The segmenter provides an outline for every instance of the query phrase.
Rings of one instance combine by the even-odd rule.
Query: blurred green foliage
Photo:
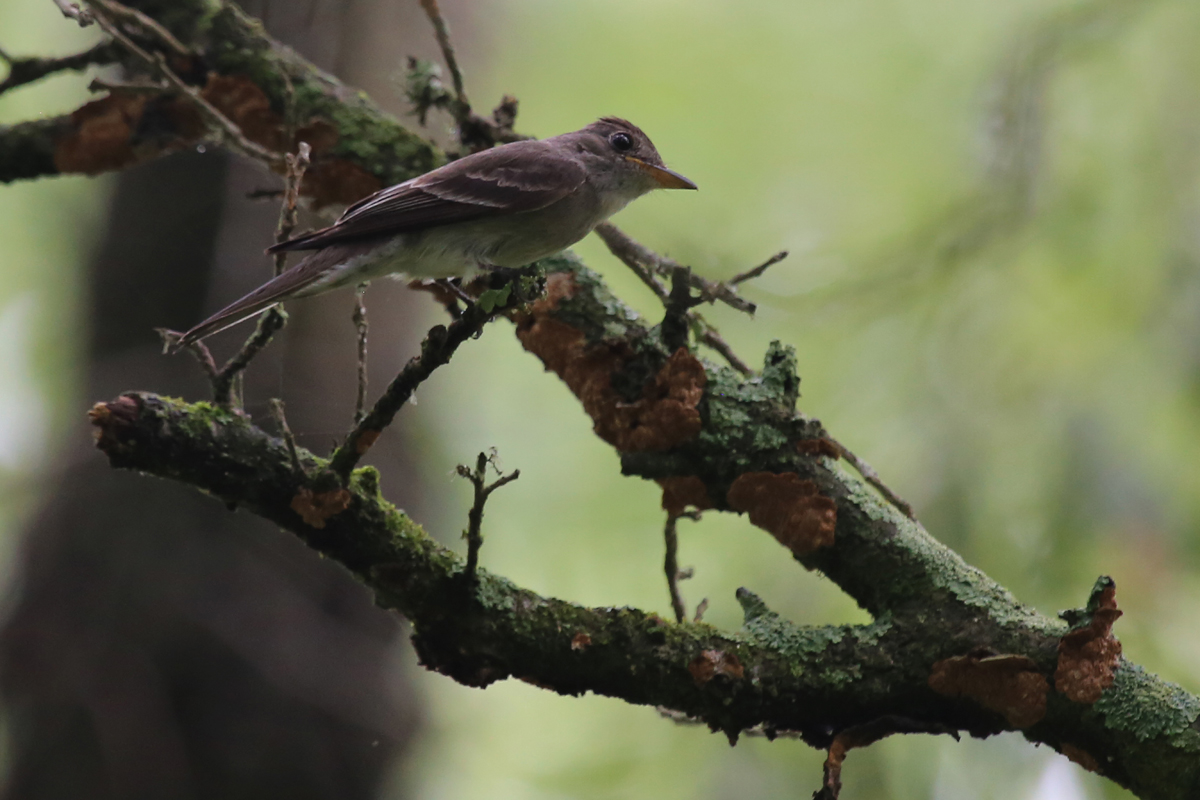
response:
[[[77,365],[86,324],[78,312],[86,288],[79,285],[80,266],[103,221],[102,212],[109,181],[74,177],[0,186],[0,574],[6,574],[20,522],[37,507],[38,493],[32,490],[63,441],[52,432],[64,419],[76,417],[82,402]],[[98,39],[95,33],[67,24],[53,4],[21,0],[0,4],[0,47],[12,55],[68,55],[83,49]],[[51,77],[34,87],[0,95],[0,125],[66,112],[78,107],[90,95],[77,75]]]
[[[481,107],[508,91],[521,99],[520,131],[543,136],[574,129],[603,114],[625,115],[647,129],[669,164],[700,184],[699,194],[660,193],[635,204],[616,219],[635,237],[714,278],[732,275],[787,247],[793,255],[744,291],[761,306],[754,321],[717,307],[709,315],[751,364],[779,337],[798,348],[804,411],[818,417],[914,505],[930,531],[1044,613],[1081,605],[1098,573],[1113,575],[1125,616],[1116,626],[1128,657],[1193,690],[1200,684],[1200,262],[1197,148],[1200,115],[1200,6],[1186,0],[951,2],[944,0],[575,0],[489,0],[456,24],[479,31],[469,94]],[[489,501],[482,564],[532,589],[586,603],[670,609],[661,574],[661,514],[656,486],[620,477],[617,456],[594,436],[578,403],[500,325],[466,348],[422,390],[415,410],[427,474],[444,477],[442,517],[422,521],[449,540],[464,526],[469,486],[452,476],[453,466],[492,446],[522,477]],[[480,692],[425,673],[420,682],[433,701],[424,742],[404,770],[422,798],[767,798],[808,795],[819,781],[821,756],[794,742],[745,739],[732,750],[722,736],[658,719],[654,711],[599,698],[563,699],[513,680]],[[73,275],[101,187],[75,179],[0,190],[0,317],[23,290],[37,297],[29,378],[60,414],[81,408],[71,391]],[[1010,734],[985,742],[901,736],[850,755],[844,798],[1115,798],[1129,795]],[[863,621],[864,614],[818,575],[804,572],[772,540],[737,517],[709,515],[699,523],[681,522],[681,563],[697,568],[682,588],[691,604],[710,598],[709,621],[731,628],[741,623],[734,589],[746,584],[787,617],[802,623]],[[0,44],[34,52],[72,50],[50,4],[22,0],[0,8]],[[577,250],[644,314],[658,314],[653,298],[593,239]],[[59,81],[0,101],[4,120],[57,111],[79,100]]]

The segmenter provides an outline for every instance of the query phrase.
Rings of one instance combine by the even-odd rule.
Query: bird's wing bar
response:
[[[586,180],[586,168],[579,162],[542,141],[522,141],[468,156],[414,179],[380,191],[351,206],[333,225],[273,246],[268,252],[313,249],[360,238],[395,234],[502,214],[536,210],[563,198],[577,190]]]

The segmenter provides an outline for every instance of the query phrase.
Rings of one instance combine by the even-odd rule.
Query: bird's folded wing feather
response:
[[[541,141],[523,141],[468,156],[411,180],[383,190],[351,206],[332,226],[285,241],[270,248],[269,252],[318,249],[333,243],[412,231],[503,214],[536,210],[562,199],[579,189],[586,179],[586,169],[580,162]]]

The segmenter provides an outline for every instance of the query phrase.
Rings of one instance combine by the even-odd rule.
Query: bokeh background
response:
[[[476,106],[486,109],[507,91],[522,101],[518,129],[541,136],[574,129],[605,113],[632,118],[702,191],[643,198],[615,220],[638,239],[713,278],[727,277],[787,248],[792,256],[744,291],[761,309],[753,321],[719,307],[709,315],[751,364],[776,337],[797,347],[804,409],[878,469],[937,537],[1044,613],[1081,605],[1096,575],[1112,574],[1125,615],[1116,627],[1128,657],[1193,690],[1200,689],[1200,138],[1200,7],[1188,0],[969,0],[576,0],[443,0]],[[12,797],[254,796],[422,798],[770,798],[809,795],[819,782],[821,756],[795,741],[727,740],[609,699],[564,699],[513,680],[479,692],[419,670],[408,651],[401,622],[375,611],[357,586],[271,528],[175,486],[110,472],[90,449],[83,410],[127,387],[204,395],[193,365],[157,356],[151,326],[183,327],[261,280],[275,209],[244,198],[271,180],[236,160],[209,152],[183,154],[119,177],[58,179],[0,187],[0,560],[7,586],[0,677],[6,725],[4,757]],[[619,476],[618,462],[565,389],[498,324],[425,385],[377,454],[391,496],[446,542],[458,544],[469,496],[452,468],[490,446],[523,477],[490,500],[483,565],[535,590],[581,602],[670,610],[660,571],[662,518],[655,486]],[[982,742],[898,736],[848,757],[843,798],[1079,800],[1131,796],[1014,734]],[[738,517],[710,515],[681,527],[681,562],[697,571],[682,587],[690,604],[709,598],[708,621],[730,628],[741,622],[733,591],[744,584],[800,624],[865,620],[854,604]],[[403,57],[436,54],[415,0],[249,3],[274,32],[399,114]],[[247,408],[263,418],[268,397],[283,396],[302,443],[324,451],[346,427],[354,396],[349,294],[292,304],[293,325],[251,370]],[[375,388],[409,356],[437,309],[392,284],[368,293]],[[0,46],[15,54],[72,52],[91,40],[41,0],[10,0],[0,7]],[[0,97],[0,123],[65,111],[84,100],[86,79],[60,77]],[[643,313],[656,315],[654,300],[591,238],[576,249]],[[87,794],[54,793],[76,773]],[[433,118],[430,133],[447,141],[446,119]]]

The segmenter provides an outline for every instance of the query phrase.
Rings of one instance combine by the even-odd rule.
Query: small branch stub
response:
[[[494,450],[490,453],[479,453],[474,469],[464,465],[457,465],[456,473],[470,481],[474,488],[474,501],[468,516],[468,528],[462,533],[468,544],[467,558],[463,575],[466,581],[471,584],[475,582],[478,563],[478,554],[482,544],[482,535],[481,530],[484,506],[491,493],[509,483],[519,478],[520,473],[518,469],[507,475],[501,474],[496,464],[496,454]],[[491,484],[486,484],[486,472],[489,465],[495,470],[499,478]]]

